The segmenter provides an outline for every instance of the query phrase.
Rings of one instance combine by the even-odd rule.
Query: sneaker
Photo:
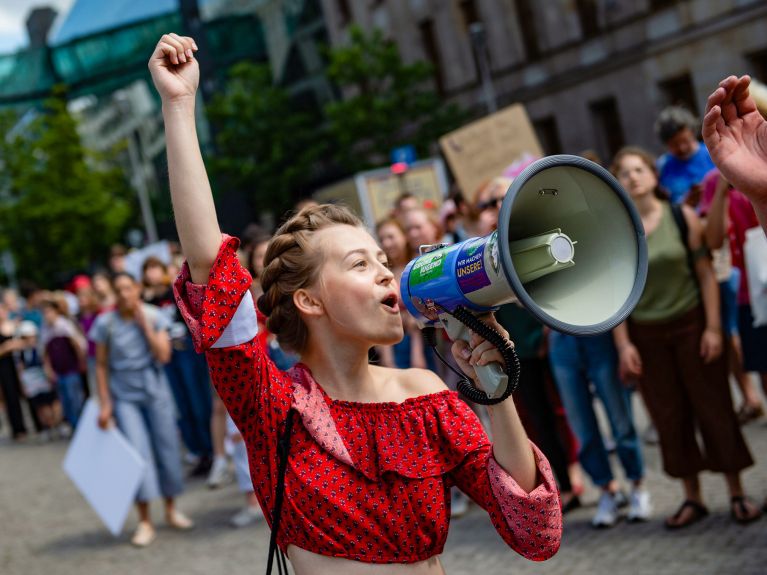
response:
[[[264,518],[264,516],[260,508],[247,505],[230,519],[230,526],[237,528],[244,528]]]
[[[167,524],[172,528],[183,531],[192,529],[194,527],[194,523],[191,519],[181,512],[174,509],[170,514],[166,515]]]
[[[142,548],[149,546],[154,541],[156,534],[154,527],[149,522],[141,521],[138,525],[131,540],[131,544],[137,547]]]
[[[455,488],[451,490],[451,501],[450,514],[451,518],[457,518],[466,514],[469,509],[469,498],[459,490]]]
[[[642,438],[646,445],[657,445],[659,442],[659,436],[656,428],[653,424],[649,424],[643,433]]]
[[[615,495],[608,492],[602,492],[598,504],[597,512],[596,513],[592,520],[592,526],[596,528],[606,528],[614,526],[618,519],[618,507],[615,499]]]
[[[646,489],[633,489],[630,495],[630,504],[627,519],[630,522],[637,522],[646,521],[650,518],[652,511],[652,505],[650,499],[650,494]]]
[[[215,457],[207,480],[207,484],[210,489],[215,489],[221,487],[231,479],[228,467],[228,460],[224,457]]]
[[[617,508],[622,509],[629,506],[629,500],[623,491],[617,491],[612,494]]]

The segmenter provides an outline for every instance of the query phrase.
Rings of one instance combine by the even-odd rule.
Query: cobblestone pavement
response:
[[[188,492],[180,499],[180,507],[196,520],[197,528],[186,535],[160,527],[156,542],[149,549],[137,550],[128,545],[129,534],[135,525],[135,515],[129,518],[124,535],[117,539],[112,538],[59,467],[66,449],[66,443],[14,445],[0,439],[0,575],[173,575],[259,573],[263,571],[269,533],[264,523],[237,531],[227,525],[228,518],[238,510],[242,498],[233,484],[212,492],[200,481],[190,483]],[[654,520],[642,525],[622,523],[610,530],[596,531],[589,524],[597,494],[593,490],[586,493],[586,506],[566,516],[563,544],[556,557],[543,564],[528,562],[506,548],[482,511],[474,506],[468,515],[453,522],[443,559],[448,575],[512,573],[579,574],[722,574],[753,575],[767,573],[767,517],[750,526],[738,526],[731,521],[722,479],[707,473],[703,477],[704,492],[712,515],[695,526],[673,534],[662,529],[662,518],[673,511],[682,499],[678,485],[661,474],[657,448],[650,447],[645,450],[648,466],[648,484],[655,506]],[[744,474],[747,491],[761,503],[767,493],[767,424],[758,421],[745,428],[749,443],[759,463]],[[155,506],[154,517],[162,524],[161,510]]]

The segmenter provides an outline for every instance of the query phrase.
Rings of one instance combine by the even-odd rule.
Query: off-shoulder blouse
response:
[[[186,263],[174,285],[177,303],[193,336],[196,349],[206,353],[213,384],[246,441],[254,491],[271,526],[277,474],[277,440],[283,430],[287,413],[292,407],[299,416],[294,423],[285,482],[285,498],[277,544],[284,551],[292,544],[314,553],[372,563],[413,563],[441,554],[446,540],[450,515],[450,488],[456,485],[487,511],[497,531],[510,547],[528,559],[540,561],[551,557],[560,545],[562,526],[560,500],[548,461],[532,443],[540,484],[528,494],[494,459],[492,445],[474,412],[451,390],[411,398],[401,403],[362,403],[332,400],[301,363],[288,372],[279,371],[256,342],[257,324],[254,302],[248,289],[252,279],[236,258],[238,239],[225,236],[206,285],[193,284]]]

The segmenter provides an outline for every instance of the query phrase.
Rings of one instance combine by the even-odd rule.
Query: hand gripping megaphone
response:
[[[407,264],[401,279],[402,300],[422,328],[442,325],[452,340],[468,338],[468,328],[499,346],[511,374],[511,382],[498,364],[476,367],[483,391],[477,390],[465,378],[459,385],[459,391],[477,403],[492,404],[503,400],[514,390],[518,379],[519,363],[513,348],[503,347],[505,340],[474,316],[498,309],[500,305],[517,301],[543,323],[556,330],[573,335],[596,335],[610,330],[626,319],[636,305],[643,291],[647,273],[647,249],[643,226],[630,198],[611,174],[597,164],[576,156],[558,155],[544,158],[531,164],[514,179],[502,203],[497,230],[484,237],[472,238],[453,245],[423,246],[420,255]]]

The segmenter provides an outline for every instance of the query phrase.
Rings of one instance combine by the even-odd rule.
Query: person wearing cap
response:
[[[37,343],[38,329],[34,322],[26,320],[19,324],[16,334],[20,344],[20,348],[17,353],[18,360],[17,367],[23,392],[41,424],[41,437],[45,440],[52,440],[52,433],[56,432],[62,420],[61,405],[52,383],[46,375],[42,356],[38,350]]]

